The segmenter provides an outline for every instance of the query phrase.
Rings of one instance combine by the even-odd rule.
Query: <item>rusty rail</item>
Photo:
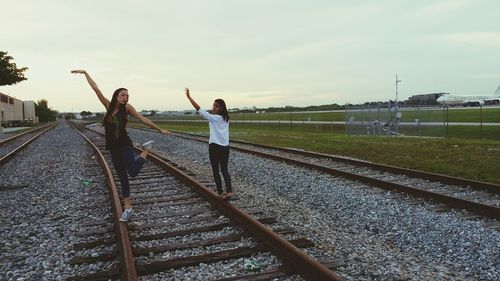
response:
[[[137,280],[137,274],[135,265],[127,227],[127,224],[118,222],[123,212],[121,205],[120,199],[111,170],[104,157],[97,147],[81,132],[74,126],[77,124],[70,123],[73,128],[87,141],[94,151],[97,156],[106,175],[106,179],[110,193],[112,197],[112,202],[114,218],[115,231],[118,236],[119,251],[121,271],[121,280],[133,281]]]
[[[0,166],[4,164],[11,158],[19,151],[24,148],[40,136],[49,130],[55,127],[56,124],[52,124],[48,126],[47,126],[42,129],[37,129],[26,132],[20,135],[17,135],[8,139],[5,140],[1,143],[4,143],[12,140],[26,134],[30,133],[35,132],[38,130],[43,130],[18,147],[1,158],[0,159]]]
[[[271,230],[251,216],[226,201],[220,199],[217,194],[193,178],[160,158],[152,153],[150,153],[147,158],[175,175],[181,180],[192,187],[192,189],[206,199],[213,206],[218,209],[230,218],[234,222],[242,227],[248,232],[253,234],[255,238],[261,242],[274,254],[282,259],[290,271],[298,273],[307,280],[321,281],[326,280],[338,281],[343,280],[342,278],[314,259],[306,254],[289,242]],[[136,151],[141,151],[139,148],[135,147]],[[96,132],[96,131],[86,128],[85,129]]]
[[[274,254],[282,259],[291,267],[293,272],[296,272],[308,280],[343,280],[342,278],[306,254],[289,242],[268,228],[251,216],[226,201],[220,199],[216,193],[194,179],[180,170],[169,164],[153,154],[149,154],[150,160],[168,170],[188,184],[201,196],[205,198],[214,206],[247,231],[251,233],[269,249]]]
[[[48,127],[55,126],[55,123],[50,123],[48,124],[43,126],[37,127],[19,134],[17,134],[8,138],[1,140],[0,141],[0,145],[7,143],[16,139],[24,135],[38,131],[44,129]]]
[[[295,149],[284,148],[249,142],[240,140],[231,140],[231,143],[236,143],[270,149],[312,157],[319,157],[341,162],[357,166],[368,167],[394,173],[402,174],[419,178],[437,181],[447,184],[469,187],[474,189],[485,190],[489,192],[500,194],[500,185],[486,182],[472,180],[428,172],[382,164],[361,160],[327,154],[308,151],[303,151]],[[188,138],[178,134],[190,135],[189,136],[206,138],[205,136],[189,133],[175,131],[178,137]],[[148,128],[135,127],[136,129],[149,130]],[[231,146],[231,148],[237,150],[242,148]],[[192,138],[187,139],[197,140]]]
[[[383,189],[405,193],[415,196],[435,200],[457,208],[467,209],[479,214],[496,219],[500,219],[500,208],[439,193],[429,191],[414,187],[347,172],[341,170],[310,163],[303,161],[284,157],[267,153],[251,150],[239,147],[231,146],[231,149],[256,155],[262,157],[276,160],[320,171],[329,174],[364,183],[369,185],[376,186]],[[391,166],[377,164],[370,162],[343,158],[330,155],[308,152],[304,152],[251,143],[242,141],[237,142],[268,148],[307,155],[326,157],[333,160],[338,160],[359,166],[367,166],[385,171],[389,171],[404,174],[408,174],[417,177],[432,179],[446,183],[460,185],[483,190],[494,193],[500,193],[500,186],[493,184],[468,180],[459,178],[407,169]],[[201,142],[204,142],[199,139],[177,135],[177,136]],[[187,133],[189,135],[200,136]],[[475,186],[476,182],[479,185]]]

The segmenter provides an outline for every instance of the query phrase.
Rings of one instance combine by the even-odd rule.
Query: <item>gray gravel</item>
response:
[[[0,186],[11,186],[28,185],[22,188],[0,191],[0,202],[3,214],[0,219],[0,280],[63,280],[69,276],[84,272],[91,272],[103,268],[104,264],[96,264],[89,267],[69,265],[69,261],[75,254],[71,246],[84,238],[76,236],[81,223],[92,221],[92,217],[99,216],[91,211],[92,202],[105,194],[105,186],[101,177],[101,169],[96,166],[92,152],[81,137],[65,123],[61,122],[55,129],[48,132],[32,143],[21,154],[16,156],[8,163],[0,167]]]
[[[397,196],[393,193],[368,187],[362,184],[253,156],[231,151],[229,164],[235,190],[241,203],[258,205],[264,209],[272,210],[282,221],[289,224],[314,241],[318,247],[307,252],[319,259],[342,259],[346,265],[336,269],[337,273],[349,280],[500,280],[500,232],[487,227],[491,220],[465,220],[462,211],[435,212],[430,209],[435,206],[429,203],[417,204],[415,199]],[[172,136],[163,136],[155,133],[130,129],[132,140],[141,143],[151,139],[156,141],[153,151],[185,167],[199,175],[211,178],[207,144],[185,140]]]
[[[321,260],[341,259],[346,263],[335,271],[347,280],[500,280],[500,233],[487,227],[489,220],[464,220],[462,211],[434,212],[430,203],[417,204],[415,199],[402,197],[357,183],[281,163],[231,151],[230,169],[237,198],[234,204],[255,205],[277,216],[280,223],[295,227],[302,236],[310,238],[316,243],[316,247],[307,249],[307,253]],[[16,189],[0,191],[0,202],[4,215],[0,220],[0,280],[63,280],[70,275],[85,274],[117,266],[114,262],[77,266],[70,265],[69,260],[76,254],[97,255],[111,250],[112,246],[101,247],[77,253],[71,247],[74,243],[93,239],[76,235],[85,223],[103,221],[109,214],[109,208],[92,209],[94,202],[105,200],[106,190],[101,174],[91,151],[80,136],[62,122],[58,127],[30,145],[24,152],[0,168],[0,186],[27,186]],[[211,178],[207,144],[130,129],[132,140],[139,143],[152,139],[156,140],[153,151],[162,155],[196,173],[197,177]],[[281,263],[267,253],[248,258],[171,271],[143,278],[140,280],[203,280],[225,276],[242,271],[249,260],[261,269],[271,268]],[[243,239],[225,247],[253,244],[251,240]],[[184,250],[165,255],[186,256],[192,254]],[[301,278],[293,277],[281,280],[295,280]],[[222,233],[233,230],[225,228]]]

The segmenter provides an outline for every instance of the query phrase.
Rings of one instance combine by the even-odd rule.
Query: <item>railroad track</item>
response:
[[[349,158],[285,148],[281,148],[240,141],[231,141],[231,149],[311,169],[319,171],[335,176],[359,182],[385,190],[388,190],[411,195],[419,199],[430,200],[439,204],[433,210],[440,211],[448,210],[452,208],[465,209],[475,214],[465,214],[469,218],[487,217],[500,220],[500,185],[493,184],[454,177],[368,162]],[[208,137],[176,131],[175,135],[183,138],[206,143]],[[496,222],[492,227],[500,227]],[[142,128],[135,129],[150,130]]]
[[[55,122],[44,126],[35,128],[20,134],[18,134],[0,141],[0,165],[4,164],[16,154],[18,153],[36,139],[49,130],[55,127],[56,123]]]
[[[211,180],[204,178],[196,178],[195,174],[152,154],[148,155],[148,160],[140,175],[130,180],[133,202],[134,214],[128,224],[118,222],[122,209],[116,186],[119,182],[116,175],[110,169],[111,162],[109,154],[104,148],[104,137],[97,132],[79,126],[75,126],[94,148],[104,169],[108,173],[107,180],[112,197],[113,215],[101,216],[96,220],[92,220],[86,225],[90,228],[82,232],[82,236],[87,236],[86,240],[73,246],[76,250],[87,249],[73,258],[73,263],[77,264],[101,262],[108,262],[110,269],[92,274],[75,276],[68,280],[106,280],[111,279],[136,280],[138,276],[147,276],[153,278],[173,278],[178,270],[190,270],[211,263],[230,264],[234,266],[235,260],[269,252],[267,259],[272,261],[269,267],[256,273],[248,274],[244,269],[235,277],[226,278],[216,277],[221,280],[264,279],[289,276],[298,274],[307,280],[341,280],[341,278],[327,268],[339,265],[338,261],[325,261],[321,263],[306,255],[299,248],[314,246],[312,242],[296,234],[294,230],[279,223],[256,206],[247,206],[236,199],[229,202],[220,200],[216,193],[205,186],[211,184]],[[96,251],[89,255],[88,248],[104,249],[96,254]],[[99,205],[106,206],[106,202],[99,198]]]

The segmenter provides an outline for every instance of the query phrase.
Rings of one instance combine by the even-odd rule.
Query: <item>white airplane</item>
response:
[[[500,85],[492,96],[475,96],[471,95],[467,96],[462,96],[450,94],[444,94],[439,97],[436,101],[440,104],[444,106],[462,105],[463,106],[476,106],[485,105],[500,104]]]

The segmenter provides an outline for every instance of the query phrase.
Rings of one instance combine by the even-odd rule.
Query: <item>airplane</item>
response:
[[[462,96],[450,94],[444,94],[439,97],[436,101],[440,104],[444,106],[462,105],[463,106],[474,106],[491,105],[500,104],[500,85],[492,96],[471,96],[473,95],[466,96]]]

